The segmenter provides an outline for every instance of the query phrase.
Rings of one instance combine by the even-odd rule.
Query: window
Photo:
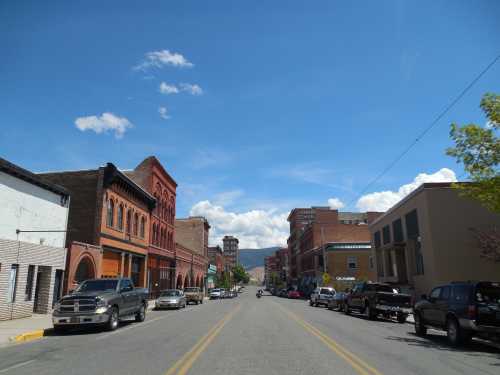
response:
[[[452,299],[456,302],[463,303],[467,303],[468,299],[469,301],[470,290],[469,286],[463,285],[459,285],[461,286],[454,286],[452,290]]]
[[[442,288],[438,287],[440,288],[436,288],[431,292],[430,297],[432,299],[437,299],[435,300],[439,299],[441,292]]]
[[[120,288],[121,289],[128,289],[133,288],[132,282],[128,279],[124,279],[121,281]]]
[[[7,303],[14,303],[16,298],[17,280],[19,264],[12,264],[9,275],[8,289],[7,294]]]
[[[347,266],[349,270],[357,269],[357,258],[355,257],[348,257],[347,260]]]
[[[145,237],[145,218],[143,217],[141,218],[140,229],[140,237],[143,238]]]
[[[25,301],[31,301],[32,297],[33,281],[34,281],[35,267],[34,265],[29,265],[28,267],[27,280],[25,291]]]
[[[112,199],[110,199],[108,200],[107,211],[107,226],[112,227],[113,227],[114,223],[114,203]]]
[[[375,248],[380,248],[381,244],[381,236],[380,231],[378,231],[374,233],[374,242]]]
[[[396,219],[392,224],[394,240],[394,242],[400,243],[398,242],[403,242],[404,238],[403,240],[402,220],[400,219]]]
[[[133,232],[134,236],[137,236],[138,234],[139,219],[139,215],[136,213],[135,212],[134,219],[133,228]]]
[[[414,210],[405,215],[406,229],[408,239],[409,238],[417,238],[419,235],[418,219],[417,210]]]
[[[126,222],[126,233],[130,234],[131,232],[131,210],[129,210],[127,211]]]
[[[421,243],[418,238],[416,239],[415,240],[415,261],[416,269],[415,271],[416,275],[423,275],[424,273],[424,264],[423,255],[421,249]]]
[[[124,209],[123,204],[120,204],[118,210],[118,214],[117,221],[118,229],[123,230],[123,215]]]
[[[448,286],[446,286],[442,288],[442,292],[440,296],[440,299],[443,300],[449,300],[451,292],[451,288]]]
[[[391,242],[390,233],[390,229],[389,225],[387,225],[383,227],[382,231],[383,243],[384,245],[389,243]]]

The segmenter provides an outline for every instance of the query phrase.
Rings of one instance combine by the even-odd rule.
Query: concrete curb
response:
[[[28,332],[15,336],[12,337],[8,340],[15,342],[26,342],[36,340],[42,338],[45,334],[48,329],[40,329],[34,331]]]

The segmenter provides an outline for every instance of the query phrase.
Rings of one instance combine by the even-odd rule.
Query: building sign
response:
[[[338,281],[354,281],[356,280],[355,277],[349,276],[337,276],[336,279]]]
[[[211,274],[215,274],[217,273],[217,269],[216,265],[210,264],[209,263],[208,269],[208,273]]]
[[[328,244],[328,249],[331,250],[340,250],[359,249],[371,249],[371,244],[369,243],[330,243],[332,244]]]

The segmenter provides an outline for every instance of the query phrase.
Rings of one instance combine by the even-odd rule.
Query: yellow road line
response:
[[[220,332],[225,325],[235,314],[239,310],[241,306],[239,305],[230,312],[213,327],[209,331],[206,335],[205,335],[186,353],[164,374],[167,375],[172,375],[175,373],[178,375],[182,375],[186,374],[191,367],[199,356],[201,354]]]
[[[300,325],[319,339],[328,347],[347,362],[361,375],[383,375],[379,371],[368,364],[328,336],[315,327],[287,309],[278,304],[277,304],[281,310]]]

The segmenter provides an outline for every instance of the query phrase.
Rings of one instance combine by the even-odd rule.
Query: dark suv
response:
[[[450,284],[439,286],[433,289],[428,297],[423,295],[422,300],[417,303],[414,308],[415,330],[418,335],[425,335],[428,327],[446,330],[449,342],[455,346],[466,343],[474,336],[495,341],[500,341],[500,282],[455,282]]]

